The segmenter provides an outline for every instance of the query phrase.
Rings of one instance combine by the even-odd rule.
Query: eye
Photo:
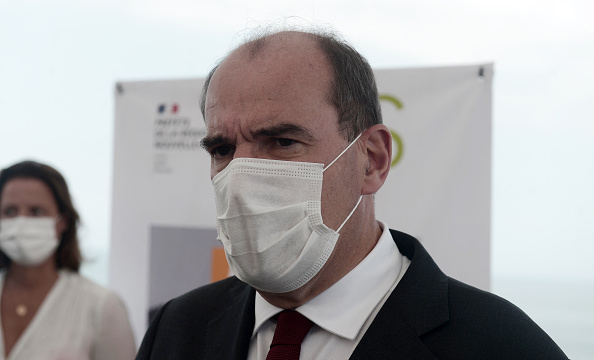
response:
[[[32,206],[31,211],[32,216],[44,216],[45,212],[41,207],[33,207]]]
[[[216,158],[225,157],[231,154],[232,150],[232,147],[227,145],[221,145],[223,146],[218,146],[214,148],[210,151],[211,155],[212,156]]]
[[[15,207],[11,206],[10,206],[3,209],[1,215],[7,217],[13,217],[17,215],[17,210]]]
[[[278,145],[282,147],[287,147],[292,145],[296,143],[297,141],[292,139],[284,138],[278,138],[277,141]]]

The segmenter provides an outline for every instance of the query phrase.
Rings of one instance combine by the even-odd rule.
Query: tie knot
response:
[[[313,325],[312,321],[296,311],[290,310],[283,310],[278,316],[278,321],[273,340],[271,346],[280,345],[300,345],[307,334]]]

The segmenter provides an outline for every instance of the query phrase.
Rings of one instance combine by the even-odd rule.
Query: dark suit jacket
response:
[[[411,236],[391,230],[392,235],[401,253],[411,260],[409,268],[370,326],[353,353],[350,359],[496,359],[500,360],[521,359],[568,359],[559,347],[521,310],[504,299],[462,283],[443,274],[421,244]],[[140,349],[136,360],[201,359],[246,359],[255,320],[254,310],[255,290],[232,276],[222,281],[199,288],[173,300],[164,305],[151,323]]]

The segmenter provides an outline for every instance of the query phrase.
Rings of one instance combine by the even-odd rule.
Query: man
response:
[[[235,276],[195,290],[166,304],[150,325],[137,359],[264,359],[279,348],[276,333],[284,331],[287,317],[297,317],[307,325],[296,351],[301,359],[561,359],[567,358],[550,338],[520,310],[504,300],[444,276],[416,239],[391,229],[375,219],[373,197],[387,178],[391,160],[391,135],[382,122],[375,80],[367,61],[352,48],[333,35],[293,31],[266,34],[235,49],[209,74],[203,92],[201,106],[208,132],[202,143],[211,156],[211,175],[215,191],[218,233]]]

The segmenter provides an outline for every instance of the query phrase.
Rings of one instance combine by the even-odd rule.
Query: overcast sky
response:
[[[82,245],[89,262],[82,273],[107,286],[110,225],[114,114],[114,84],[119,81],[197,78],[204,77],[210,69],[251,27],[283,22],[332,26],[361,52],[375,69],[473,64],[491,62],[495,63],[493,113],[492,272],[497,291],[523,308],[575,359],[592,359],[594,278],[594,127],[594,0],[376,0],[358,1],[346,0],[290,1],[268,0],[225,0],[203,1],[177,0],[0,0],[0,169],[29,157],[53,165],[65,175],[83,220]],[[518,285],[498,279],[529,279]]]
[[[0,1],[0,168],[30,157],[55,166],[67,177],[84,222],[82,240],[88,257],[97,259],[90,276],[106,284],[111,202],[114,85],[116,81],[191,78],[202,77],[248,29],[294,16],[302,23],[327,24],[338,30],[367,57],[374,68],[434,66],[495,62],[493,136],[493,275],[508,276],[594,280],[594,189],[594,112],[591,99],[594,92],[594,1],[513,0],[485,1],[470,0],[344,1],[314,1],[232,0],[200,1],[180,0],[156,1],[66,0],[44,1]]]

